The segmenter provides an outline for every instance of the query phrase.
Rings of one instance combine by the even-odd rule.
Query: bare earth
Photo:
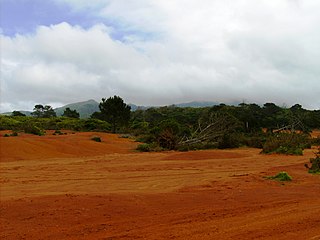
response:
[[[103,133],[80,133],[57,136],[50,135],[42,136],[23,135],[16,137],[3,137],[3,130],[0,134],[0,182],[1,186],[0,225],[0,239],[164,239],[305,239],[320,240],[320,175],[309,175],[303,165],[314,155],[315,149],[305,150],[303,156],[261,155],[259,149],[246,148],[229,150],[216,150],[185,152],[139,153],[133,150],[138,143],[114,135]],[[281,171],[287,171],[293,178],[292,182],[282,183],[265,179],[265,176],[274,175]],[[102,144],[89,139],[94,135],[102,137]]]

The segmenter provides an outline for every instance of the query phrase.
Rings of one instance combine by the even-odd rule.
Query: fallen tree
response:
[[[219,139],[226,135],[231,133],[241,126],[240,125],[237,119],[231,115],[227,113],[212,113],[207,120],[199,119],[198,123],[198,127],[196,129],[189,137],[185,136],[178,141],[178,147],[187,146],[191,146],[195,144],[218,143]]]

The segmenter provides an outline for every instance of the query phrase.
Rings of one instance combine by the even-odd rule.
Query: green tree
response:
[[[36,104],[33,110],[34,110],[31,114],[36,117],[41,118],[45,118],[56,117],[56,114],[52,107],[48,105],[42,106],[44,105],[39,104],[37,106]]]
[[[32,113],[31,114],[32,116],[40,118],[41,117],[43,117],[44,106],[40,104],[39,104],[35,105],[35,106]]]
[[[272,131],[273,129],[277,129],[281,127],[282,124],[278,122],[277,115],[281,114],[282,110],[281,107],[280,107],[273,103],[265,103],[263,106],[262,110],[263,118],[263,123],[264,127],[268,128],[268,130]]]
[[[75,118],[79,119],[80,118],[80,114],[75,110],[71,110],[68,106],[64,111],[64,114],[63,112],[62,116],[70,118]]]
[[[103,116],[102,116],[101,112],[95,112],[91,114],[90,118],[92,119],[96,119],[103,120]]]
[[[12,116],[27,116],[24,114],[19,111],[13,111],[12,114]]]
[[[130,119],[131,107],[125,103],[124,102],[122,98],[118,96],[114,96],[107,99],[103,98],[102,97],[102,101],[99,105],[99,108],[101,112],[101,118],[106,121],[109,122],[112,126],[112,132],[115,133],[119,127],[127,125]]]
[[[47,105],[45,106],[44,107],[44,113],[43,117],[45,118],[56,117],[56,113],[52,107],[48,105]]]

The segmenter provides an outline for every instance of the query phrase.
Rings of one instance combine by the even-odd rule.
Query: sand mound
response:
[[[28,160],[69,157],[77,157],[94,156],[115,153],[128,153],[133,151],[138,144],[128,139],[120,138],[118,135],[98,132],[78,132],[73,134],[69,131],[67,135],[52,135],[54,131],[47,131],[46,136],[39,136],[27,134],[21,134],[17,137],[3,137],[4,131],[0,133],[0,154],[2,162],[21,160]],[[100,136],[103,142],[97,142],[90,140],[94,136]]]

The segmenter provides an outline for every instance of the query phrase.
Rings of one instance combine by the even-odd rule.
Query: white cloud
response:
[[[239,0],[235,1],[189,0],[161,1],[126,1],[122,0],[98,1],[84,1],[58,0],[69,3],[75,11],[91,11],[104,18],[110,25],[100,24],[87,29],[65,23],[49,26],[40,26],[34,35],[19,35],[13,38],[1,36],[1,93],[2,97],[1,110],[21,106],[21,102],[32,104],[54,102],[63,104],[92,98],[99,99],[116,94],[124,97],[126,101],[144,105],[165,104],[196,100],[209,100],[227,102],[244,100],[257,103],[272,102],[290,105],[300,103],[307,108],[320,108],[320,86],[319,82],[320,68],[320,15],[320,3],[311,0],[299,1],[288,0],[276,1],[257,1]],[[115,32],[123,36],[118,40],[111,37]]]

